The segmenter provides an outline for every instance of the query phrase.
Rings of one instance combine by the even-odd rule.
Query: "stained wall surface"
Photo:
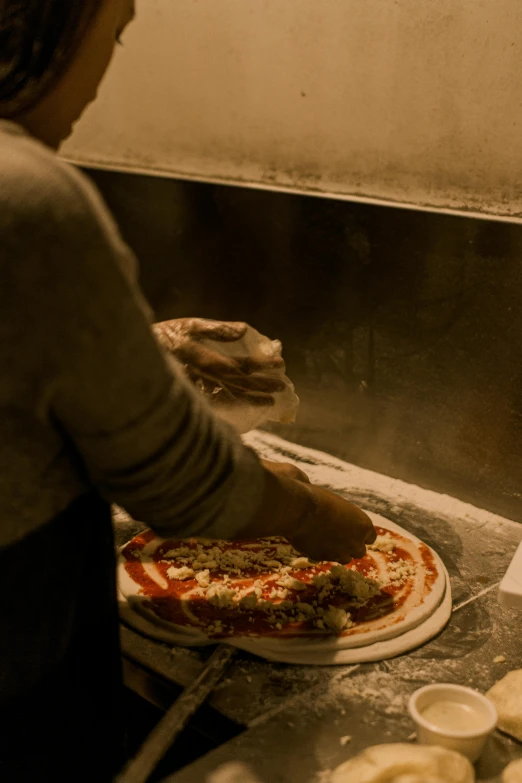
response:
[[[303,403],[297,425],[272,428],[291,440],[332,453],[364,467],[455,496],[522,522],[522,227],[497,222],[251,190],[96,171],[94,177],[117,218],[125,237],[140,257],[142,284],[159,320],[186,315],[247,320],[264,333],[282,339],[288,367]]]
[[[138,4],[138,17],[126,34],[98,98],[63,151],[65,155],[86,165],[311,192],[511,216],[522,216],[522,190],[519,185],[522,160],[522,9],[518,0],[294,0],[149,0]]]

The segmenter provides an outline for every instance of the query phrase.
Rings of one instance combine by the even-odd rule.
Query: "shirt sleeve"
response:
[[[189,384],[177,362],[166,358],[151,333],[151,312],[135,281],[136,261],[122,239],[100,197],[84,176],[61,163],[53,171],[51,192],[36,198],[24,217],[31,234],[30,250],[24,254],[23,266],[34,290],[29,296],[32,323],[41,325],[37,343],[51,372],[48,409],[65,436],[73,442],[91,481],[105,498],[119,505],[163,535],[233,538],[258,509],[263,489],[263,471],[255,454],[245,447],[233,429],[213,416],[204,398]]]

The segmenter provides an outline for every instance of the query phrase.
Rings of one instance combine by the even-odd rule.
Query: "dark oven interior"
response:
[[[159,320],[188,315],[249,322],[262,332],[282,340],[289,373],[303,402],[297,424],[270,428],[287,439],[334,454],[352,463],[459,498],[516,520],[522,515],[522,228],[516,224],[309,197],[108,172],[91,172],[140,262],[142,286]]]

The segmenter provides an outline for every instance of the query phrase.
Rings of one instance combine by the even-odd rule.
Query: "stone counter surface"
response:
[[[452,578],[453,616],[441,634],[418,650],[385,662],[350,666],[304,667],[269,663],[240,652],[225,678],[218,686],[209,702],[224,715],[247,727],[247,731],[168,779],[168,783],[225,783],[218,771],[231,761],[244,764],[241,783],[272,783],[326,783],[329,771],[371,744],[410,740],[414,729],[405,705],[413,690],[432,682],[455,682],[485,691],[511,669],[522,668],[522,612],[501,608],[496,597],[499,583],[522,536],[522,527],[517,523],[447,497],[343,463],[328,456],[263,433],[252,433],[247,439],[265,458],[292,461],[306,471],[313,481],[336,490],[358,504],[403,526],[438,551]],[[186,685],[199,673],[210,650],[184,650],[153,642],[128,629],[121,628],[125,654],[176,683]],[[511,760],[522,757],[522,745],[495,731],[477,768],[477,780],[483,783],[499,783],[501,770]],[[137,524],[116,515],[117,545],[124,544],[139,528]],[[493,663],[498,655],[505,656],[505,662]]]

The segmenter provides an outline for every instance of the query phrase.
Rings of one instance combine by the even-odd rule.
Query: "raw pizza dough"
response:
[[[439,632],[447,622],[451,613],[451,594],[447,572],[437,555],[414,536],[390,521],[370,512],[370,516],[376,527],[394,534],[404,553],[410,551],[419,559],[423,555],[432,566],[434,583],[427,588],[429,572],[421,565],[403,591],[408,591],[404,604],[386,615],[346,630],[339,635],[317,631],[298,636],[286,633],[286,629],[269,629],[269,634],[255,635],[245,633],[224,637],[203,632],[198,626],[198,617],[189,625],[163,620],[151,606],[151,602],[128,572],[128,559],[132,553],[130,548],[139,536],[123,548],[119,558],[118,577],[121,595],[120,608],[122,619],[145,634],[164,642],[189,646],[203,646],[223,640],[234,646],[270,660],[287,663],[322,665],[341,664],[379,660],[392,657],[423,644]],[[156,565],[152,558],[159,545],[166,543],[149,531],[141,535],[150,540],[138,554],[144,570],[157,582],[168,581],[156,572]],[[371,551],[371,562],[377,569],[386,561],[383,552]],[[183,601],[183,611],[193,617],[188,602]],[[164,601],[160,588],[158,602]],[[176,570],[180,579],[185,575]],[[218,605],[221,598],[214,596]]]
[[[475,774],[470,761],[459,753],[436,746],[418,746],[401,743],[374,746],[368,748],[354,758],[344,763],[333,772],[329,783],[475,783]]]
[[[498,728],[503,731],[522,741],[522,669],[518,669],[510,672],[503,678],[496,683],[486,694],[496,707],[498,715]]]
[[[502,783],[522,783],[522,759],[518,760],[510,763],[504,770],[502,776]]]

